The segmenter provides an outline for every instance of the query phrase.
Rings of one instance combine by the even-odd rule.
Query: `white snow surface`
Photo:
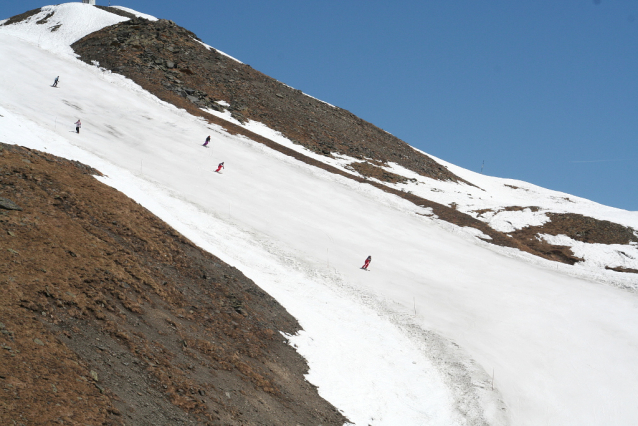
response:
[[[638,425],[638,299],[635,275],[557,264],[482,242],[476,231],[450,225],[431,216],[431,212],[377,189],[306,165],[244,137],[228,135],[224,130],[161,101],[122,76],[79,62],[65,49],[81,32],[63,37],[41,29],[34,21],[0,29],[0,140],[84,162],[107,174],[100,180],[132,197],[195,243],[239,269],[277,299],[299,321],[304,330],[289,339],[310,364],[308,380],[356,425]],[[465,211],[487,208],[495,210],[512,205],[579,209],[591,216],[635,226],[637,215],[521,182],[478,175],[441,161],[450,170],[481,188],[417,178],[406,190],[418,191],[439,202],[454,202]],[[59,31],[70,22],[108,22],[100,10],[76,3],[54,6],[64,19]],[[543,219],[530,211],[508,219],[512,226]],[[263,126],[249,122],[250,127],[276,140],[277,135]],[[369,254],[373,258],[369,273],[358,269]],[[341,157],[326,160],[342,168],[351,160]],[[636,258],[638,254],[623,246],[610,248]],[[224,160],[224,174],[211,173],[215,165]],[[599,250],[584,255],[588,262],[596,262]],[[73,124],[80,117],[84,125],[76,135]],[[209,150],[201,146],[207,134],[212,136]],[[58,89],[49,87],[56,75],[61,75]],[[280,138],[278,142],[302,149]]]
[[[25,40],[41,48],[60,54],[75,55],[70,45],[88,34],[129,19],[106,11],[105,11],[88,4],[80,3],[65,3],[59,5],[42,7],[40,12],[19,23],[0,27],[0,33]],[[45,18],[52,13],[45,22]],[[44,22],[38,25],[38,21]]]

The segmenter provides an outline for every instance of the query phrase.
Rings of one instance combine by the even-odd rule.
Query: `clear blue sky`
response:
[[[194,32],[205,42],[233,56],[272,77],[327,102],[346,109],[428,153],[477,172],[485,160],[485,174],[522,180],[613,206],[638,212],[638,0],[564,0],[428,1],[283,0],[183,1],[117,0],[112,3],[170,20]],[[0,10],[3,18],[48,4],[30,0],[15,2],[3,0]],[[98,0],[98,4],[108,5],[108,0]]]

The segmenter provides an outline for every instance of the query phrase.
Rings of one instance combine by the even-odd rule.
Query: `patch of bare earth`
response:
[[[303,379],[308,366],[278,332],[295,333],[300,326],[277,302],[237,270],[198,248],[142,207],[91,176],[100,173],[82,165],[39,152],[2,144],[0,153],[0,253],[0,425],[70,424],[75,425],[288,425],[307,424],[342,425],[346,420],[335,408],[319,397],[315,388]]]
[[[405,183],[409,180],[403,176],[389,172],[381,167],[372,164],[366,161],[367,162],[357,162],[349,164],[346,168],[356,172],[363,176],[370,178],[374,178],[381,181],[385,182],[394,183]]]

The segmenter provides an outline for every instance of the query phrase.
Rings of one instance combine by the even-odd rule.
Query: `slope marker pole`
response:
[[[492,383],[491,387],[493,392],[494,388],[494,368],[493,368]]]
[[[413,297],[414,310],[414,314],[416,317],[417,313],[416,308],[415,297]]]

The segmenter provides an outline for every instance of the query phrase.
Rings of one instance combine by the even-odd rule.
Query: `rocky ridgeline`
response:
[[[250,119],[261,122],[283,134],[294,142],[322,155],[343,154],[362,160],[372,159],[378,163],[395,162],[421,175],[440,180],[461,181],[461,179],[427,156],[416,151],[406,143],[349,112],[317,100],[219,52],[202,44],[195,34],[167,20],[152,21],[136,18],[91,34],[72,45],[84,62],[98,61],[101,66],[129,77],[164,100],[171,94],[176,94],[199,107],[230,111],[233,117],[242,122]],[[228,102],[229,106],[219,105],[218,100]]]

